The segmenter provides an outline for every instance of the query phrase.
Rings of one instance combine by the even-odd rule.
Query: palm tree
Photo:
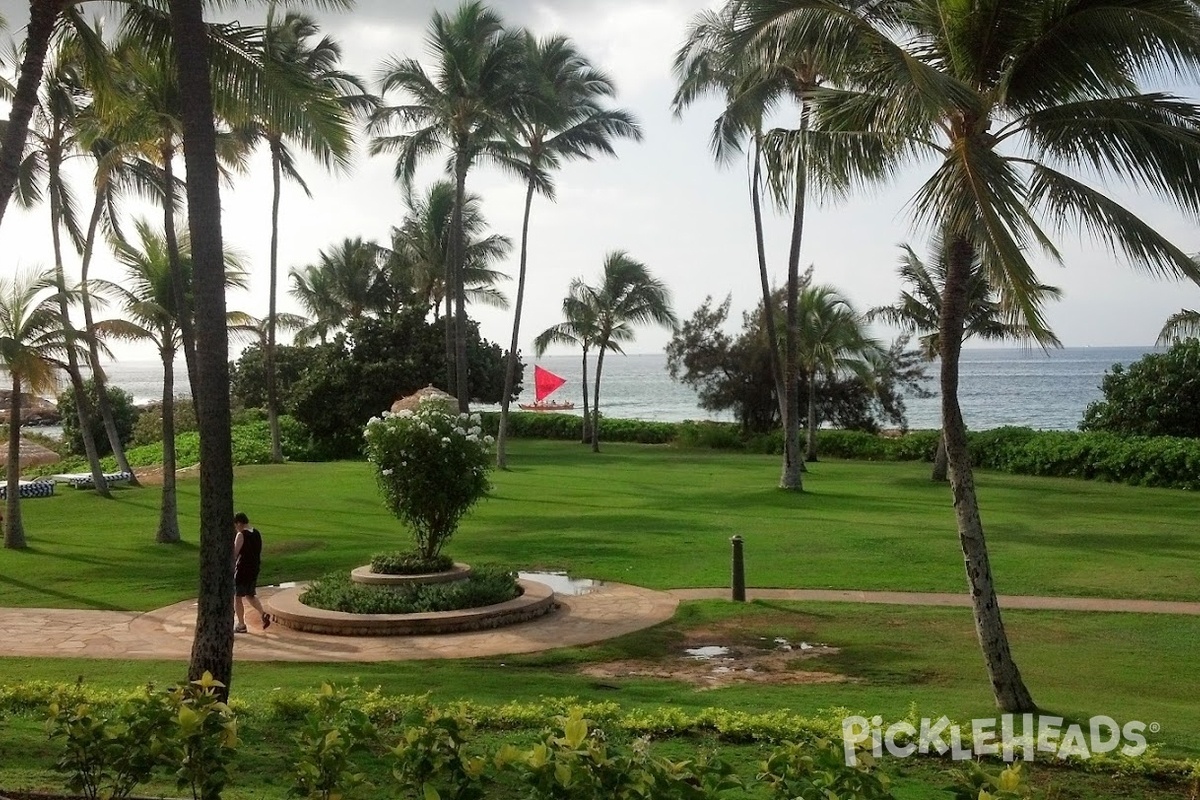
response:
[[[159,352],[163,367],[162,415],[163,479],[160,515],[156,542],[173,543],[180,540],[177,509],[174,413],[174,361],[182,345],[182,315],[193,312],[194,303],[191,282],[193,271],[190,237],[186,232],[178,238],[179,256],[186,287],[187,306],[181,310],[176,304],[175,277],[165,235],[153,229],[146,220],[135,222],[137,244],[115,240],[114,249],[118,262],[125,267],[125,279],[119,284],[105,284],[107,292],[118,299],[130,319],[98,322],[98,330],[106,336],[152,342]],[[225,281],[228,286],[245,287],[245,275],[237,255],[225,254]]]
[[[292,292],[312,322],[298,333],[297,341],[308,341],[319,337],[322,341],[346,321],[369,315],[385,305],[386,299],[386,276],[383,269],[386,253],[376,244],[358,237],[346,239],[328,250],[320,250],[316,264],[291,269]]]
[[[871,384],[873,373],[872,365],[884,355],[883,346],[866,335],[864,328],[865,320],[835,288],[828,286],[806,286],[800,293],[798,315],[800,320],[798,342],[800,376],[807,384],[807,444],[805,457],[807,461],[817,461],[817,385],[819,380],[848,372]]]
[[[588,352],[598,343],[599,331],[594,306],[589,302],[591,295],[590,288],[578,277],[570,285],[568,294],[562,305],[564,321],[550,327],[535,338],[535,354],[540,358],[552,344],[579,346],[582,351],[581,378],[583,419],[581,443],[590,443],[592,426],[589,410]]]
[[[27,208],[43,198],[42,181],[48,201],[58,305],[67,342],[65,353],[67,360],[66,368],[76,399],[76,409],[86,456],[96,493],[106,497],[111,497],[92,433],[93,408],[80,371],[79,348],[74,347],[74,329],[71,321],[63,253],[62,233],[64,228],[75,245],[80,245],[83,237],[78,224],[74,196],[63,172],[64,165],[79,149],[80,120],[83,110],[91,101],[79,48],[70,39],[60,39],[51,61],[32,123],[32,142],[23,164],[24,175],[18,189],[18,201]]]
[[[4,547],[18,549],[26,546],[20,503],[20,440],[21,397],[24,390],[32,393],[52,391],[57,387],[57,371],[68,347],[78,347],[78,340],[70,341],[64,330],[58,307],[54,271],[45,270],[38,272],[24,272],[13,275],[0,275],[0,364],[10,377],[11,387],[8,421],[8,453]]]
[[[341,47],[327,35],[314,45],[309,42],[320,30],[313,18],[292,10],[276,23],[272,4],[264,34],[264,69],[278,72],[292,84],[299,99],[298,114],[279,115],[276,108],[259,107],[252,125],[255,134],[267,142],[271,157],[273,188],[272,197],[267,342],[264,348],[267,396],[267,411],[272,443],[272,458],[277,463],[282,461],[274,356],[276,339],[279,214],[282,176],[297,183],[310,198],[311,193],[296,167],[295,155],[290,145],[293,141],[327,168],[349,168],[353,145],[352,114],[369,112],[375,105],[375,98],[369,94],[359,78],[336,68],[341,58]]]
[[[505,379],[497,440],[497,466],[505,469],[508,418],[515,380],[527,266],[529,219],[535,190],[553,201],[555,190],[552,173],[564,160],[593,158],[595,154],[614,155],[613,140],[619,136],[641,141],[641,131],[631,114],[622,110],[605,108],[601,103],[615,96],[615,85],[609,76],[594,67],[565,36],[555,36],[541,40],[526,32],[522,76],[527,85],[513,116],[511,133],[498,146],[500,162],[526,180],[517,293],[510,348],[505,363]]]
[[[601,282],[598,286],[591,286],[578,279],[572,282],[568,298],[564,305],[567,328],[550,328],[538,337],[537,346],[541,353],[549,343],[567,341],[573,329],[585,334],[587,342],[598,351],[592,404],[591,443],[593,452],[599,452],[599,422],[600,390],[604,357],[607,351],[623,353],[622,344],[634,340],[634,326],[650,323],[673,327],[678,323],[671,306],[670,292],[661,281],[652,277],[644,264],[635,260],[624,251],[613,251],[606,255]]]
[[[901,245],[903,252],[897,272],[902,282],[910,288],[901,292],[900,299],[893,305],[873,308],[867,314],[867,321],[883,321],[918,337],[921,355],[928,361],[935,360],[939,351],[938,332],[940,327],[941,301],[948,269],[944,239],[938,235],[932,242],[932,266],[926,265],[908,243]],[[1044,348],[1063,346],[1049,329],[1032,327],[1004,309],[988,281],[977,256],[971,266],[971,274],[967,288],[967,310],[963,326],[963,342],[975,337],[987,341],[1020,341],[1035,342]],[[944,437],[940,436],[930,480],[942,482],[948,481],[948,465]],[[1062,294],[1055,286],[1041,285],[1035,289],[1047,299],[1058,299]]]
[[[759,78],[753,59],[740,58],[734,42],[737,5],[730,2],[718,9],[699,12],[689,24],[685,42],[676,53],[673,68],[678,84],[672,105],[675,116],[680,118],[684,110],[703,96],[716,92],[724,98],[725,108],[714,123],[709,145],[719,166],[729,163],[742,151],[744,138],[751,141],[749,185],[763,312],[762,328],[768,340],[769,361],[781,418],[787,421],[788,411],[775,317],[776,305],[768,271],[762,216],[763,158],[763,117],[778,100],[775,82]],[[785,447],[781,485],[785,485],[793,473],[789,466],[795,459],[795,449]],[[797,471],[795,479],[803,484]]]
[[[523,50],[523,34],[505,29],[499,16],[476,0],[470,0],[450,16],[434,11],[427,38],[435,65],[433,77],[414,59],[389,59],[381,68],[380,86],[384,92],[398,90],[407,97],[403,105],[381,107],[373,116],[369,129],[374,133],[370,153],[396,152],[395,176],[406,186],[411,185],[419,161],[442,149],[450,150],[455,189],[451,238],[451,258],[448,263],[446,285],[452,288],[455,301],[455,386],[461,412],[469,409],[464,270],[466,259],[463,219],[468,171],[488,142],[507,126],[522,85],[516,80]],[[410,130],[396,135],[387,133],[395,124]]]
[[[942,412],[954,504],[978,635],[997,704],[1005,712],[1030,711],[1036,706],[1012,657],[997,601],[957,392],[968,283],[977,257],[1006,309],[1019,309],[1027,325],[1044,330],[1030,250],[1034,245],[1054,260],[1059,254],[1043,224],[1065,231],[1087,230],[1140,267],[1159,274],[1200,279],[1200,270],[1185,252],[1098,187],[1127,183],[1147,187],[1193,214],[1200,210],[1200,108],[1171,94],[1142,88],[1148,75],[1191,74],[1200,63],[1200,11],[1191,0],[1131,0],[1118,8],[1090,3],[1047,4],[1038,0],[898,0],[872,5],[874,26],[855,16],[865,46],[856,51],[858,66],[840,91],[822,93],[813,112],[817,127],[831,138],[878,145],[871,158],[845,159],[841,167],[895,168],[912,157],[933,158],[934,172],[910,202],[916,221],[932,225],[945,236],[947,268],[939,330]],[[810,42],[822,30],[852,18],[823,0],[745,0],[747,41],[766,39],[787,53]]]
[[[1189,338],[1195,338],[1200,337],[1200,311],[1184,309],[1168,318],[1159,334],[1156,344],[1160,346],[1167,346]]]

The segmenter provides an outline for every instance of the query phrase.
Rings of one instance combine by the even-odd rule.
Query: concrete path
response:
[[[347,637],[310,634],[275,626],[264,632],[257,626],[252,609],[247,616],[251,632],[235,636],[236,660],[314,662],[358,662],[490,656],[534,652],[601,641],[668,621],[682,600],[730,598],[729,589],[680,589],[660,592],[623,584],[605,583],[587,595],[559,597],[560,608],[537,620],[496,630],[432,636],[380,637]],[[0,609],[0,654],[8,656],[71,657],[106,659],[186,659],[189,655],[195,620],[195,601],[187,601],[147,613],[52,609]],[[967,607],[970,600],[962,594],[768,589],[748,589],[748,598],[821,602],[842,602],[922,606]],[[1200,603],[1090,598],[1001,596],[1003,608],[1024,609],[1200,615]],[[259,595],[267,600],[275,590],[263,589]]]
[[[970,607],[970,597],[960,593],[929,593],[838,590],[760,589],[747,589],[748,600],[762,599],[819,602],[842,602],[897,605],[959,607]],[[1117,612],[1192,615],[1200,615],[1200,602],[1135,600],[1092,598],[1002,595],[998,598],[1003,609],[1055,610],[1097,612]],[[730,599],[730,589],[701,589],[670,589],[669,594],[681,600],[718,599]]]
[[[558,597],[559,608],[538,620],[494,630],[432,636],[378,637],[347,637],[304,633],[274,625],[264,632],[257,624],[257,613],[247,608],[248,633],[235,635],[235,659],[260,661],[331,662],[371,662],[414,659],[459,658],[526,653],[597,642],[655,625],[672,618],[679,601],[669,594],[622,584],[606,583],[587,595]],[[147,613],[49,609],[0,609],[0,655],[31,656],[177,660],[189,658],[195,623],[196,603],[193,599]],[[266,602],[277,589],[263,588],[258,595]]]

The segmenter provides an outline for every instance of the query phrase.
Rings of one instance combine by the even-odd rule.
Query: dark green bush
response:
[[[315,608],[361,614],[395,614],[445,611],[486,606],[507,601],[520,595],[520,590],[516,580],[516,573],[495,567],[479,567],[467,580],[438,584],[429,584],[400,588],[353,583],[347,573],[333,573],[314,581],[301,596],[300,601]]]
[[[143,409],[137,418],[133,431],[131,443],[135,447],[153,444],[162,440],[162,403],[155,403]],[[174,401],[174,423],[176,435],[198,430],[198,422],[192,400],[188,397],[177,396]]]
[[[742,449],[746,446],[737,424],[708,421],[686,421],[677,425],[676,443],[684,447],[721,449]]]
[[[126,445],[131,441],[139,413],[130,394],[119,387],[107,386],[106,393],[121,443]],[[76,405],[74,387],[69,387],[58,397],[57,404],[60,413],[64,439],[71,453],[82,455],[85,451]],[[94,380],[90,378],[84,381],[84,390],[90,400],[92,415],[91,434],[101,458],[113,452],[99,411],[98,400],[98,390]]]
[[[395,551],[373,555],[370,562],[372,571],[379,574],[400,575],[413,575],[426,574],[447,571],[453,567],[454,563],[452,558],[444,554],[440,554],[432,558],[425,558],[421,554],[410,551]]]
[[[509,427],[509,436],[516,438],[527,438],[557,440],[580,440],[582,433],[582,417],[570,414],[537,412],[510,412]],[[675,440],[678,428],[677,423],[607,418],[600,416],[600,442],[633,442],[647,444],[666,444]],[[496,435],[499,423],[499,412],[488,412],[483,414],[482,426],[487,434]]]
[[[1088,431],[1101,431],[1130,436],[1174,436],[1200,438],[1200,341],[1195,338],[1174,344],[1167,352],[1149,354],[1125,368],[1116,363],[1102,381],[1103,399],[1088,405],[1080,427]]]

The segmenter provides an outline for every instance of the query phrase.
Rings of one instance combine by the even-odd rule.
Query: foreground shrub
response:
[[[310,606],[327,610],[364,614],[397,614],[446,611],[486,606],[507,601],[521,595],[515,573],[503,569],[483,567],[477,569],[466,580],[437,584],[424,584],[399,588],[355,583],[344,573],[333,573],[314,581],[300,597],[300,602]]]
[[[454,565],[453,559],[446,555],[442,554],[430,559],[418,553],[398,551],[394,552],[377,554],[372,557],[370,563],[372,571],[379,574],[400,575],[417,575],[449,571]]]
[[[366,450],[387,508],[410,528],[418,553],[427,560],[435,558],[457,529],[460,520],[489,489],[488,472],[492,466],[488,447],[494,439],[481,430],[479,415],[456,414],[442,401],[425,397],[414,411],[387,412],[370,420],[365,428]]]

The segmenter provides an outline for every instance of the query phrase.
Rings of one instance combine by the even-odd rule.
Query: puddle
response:
[[[690,658],[700,660],[705,660],[730,654],[730,648],[723,646],[702,646],[704,647],[689,648],[684,651]]]
[[[567,596],[575,596],[587,594],[602,586],[604,582],[588,579],[571,578],[566,572],[518,572],[518,578],[538,582],[547,585],[557,594]]]

